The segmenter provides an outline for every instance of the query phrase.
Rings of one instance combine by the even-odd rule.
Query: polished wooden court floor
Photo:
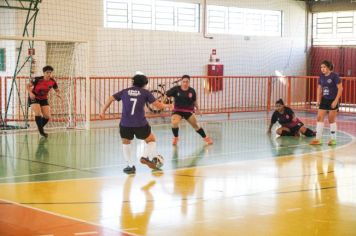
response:
[[[171,146],[171,131],[168,124],[153,125],[153,130],[157,137],[158,151],[165,157],[165,164],[161,171],[152,171],[137,162],[137,174],[128,176],[121,171],[125,167],[117,128],[97,128],[89,130],[52,131],[47,139],[40,138],[36,132],[3,133],[0,137],[0,235],[162,235],[166,236],[183,235],[323,235],[356,235],[356,120],[352,116],[339,118],[338,144],[334,147],[327,146],[328,128],[323,135],[324,145],[316,147],[308,145],[309,137],[275,137],[266,134],[268,118],[263,114],[251,114],[250,117],[236,117],[229,119],[213,117],[201,123],[216,143],[208,147],[186,123],[181,125],[179,146]],[[144,143],[135,140],[136,156],[140,157]],[[306,115],[302,119],[308,125],[313,124],[315,115]]]

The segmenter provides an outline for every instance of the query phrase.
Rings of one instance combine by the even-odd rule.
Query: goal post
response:
[[[88,41],[60,39],[0,36],[0,49],[2,49],[4,60],[4,64],[0,73],[0,102],[1,118],[0,123],[1,129],[37,128],[34,122],[34,114],[28,103],[28,93],[25,86],[35,77],[43,75],[42,68],[47,65],[51,65],[54,69],[54,78],[58,85],[61,96],[58,98],[53,90],[50,91],[48,99],[51,110],[51,119],[45,128],[89,128],[90,114],[89,108],[90,98],[89,59],[89,45]]]

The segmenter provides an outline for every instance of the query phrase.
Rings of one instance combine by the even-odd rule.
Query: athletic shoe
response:
[[[209,137],[207,135],[204,139],[204,141],[205,141],[207,145],[212,145],[213,144],[213,140]]]
[[[145,157],[141,157],[140,161],[141,163],[146,165],[150,168],[152,169],[156,169],[156,164],[150,160],[148,159],[150,158]]]
[[[308,144],[313,145],[321,145],[322,143],[320,140],[316,139],[313,140]]]
[[[336,140],[335,139],[331,139],[330,141],[329,139],[328,145],[331,146],[336,145]]]
[[[40,132],[40,135],[46,138],[48,137],[48,134],[44,132]]]
[[[136,170],[135,166],[129,167],[131,166],[127,166],[127,167],[123,169],[123,172],[127,174],[135,174]]]
[[[179,140],[179,138],[177,137],[173,137],[172,144],[173,145],[177,145],[177,144]]]

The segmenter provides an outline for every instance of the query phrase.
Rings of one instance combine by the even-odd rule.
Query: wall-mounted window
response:
[[[6,71],[6,52],[5,48],[0,48],[0,71]]]
[[[193,32],[199,32],[200,20],[200,8],[199,4],[178,2],[149,0],[104,0],[104,26],[110,28],[142,29],[151,30],[165,30],[170,31]]]
[[[346,11],[342,12],[333,12],[313,13],[313,45],[356,45],[356,33],[355,29],[356,25],[356,11]]]
[[[208,5],[207,7],[208,33],[234,34],[241,35],[250,35],[273,36],[281,36],[282,32],[282,12],[280,11],[265,10],[251,9],[232,7],[228,7],[212,5]]]

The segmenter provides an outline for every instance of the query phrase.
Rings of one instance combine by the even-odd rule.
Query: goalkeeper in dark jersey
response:
[[[212,139],[208,136],[206,134],[204,130],[198,123],[196,117],[194,113],[198,106],[196,100],[196,93],[194,89],[190,85],[190,75],[183,75],[181,81],[181,85],[177,85],[166,92],[166,96],[174,98],[174,106],[171,121],[173,135],[174,135],[172,143],[173,145],[177,145],[179,138],[179,124],[183,118],[186,120],[204,140],[208,145],[213,144]]]
[[[299,136],[300,133],[308,137],[312,137],[315,136],[315,132],[310,129],[305,127],[303,123],[295,116],[295,114],[292,109],[284,105],[284,103],[282,99],[278,99],[280,100],[277,100],[275,105],[276,109],[273,114],[271,120],[271,122],[268,129],[268,133],[271,133],[272,126],[278,121],[281,126],[281,127],[276,130],[276,133],[281,136]]]
[[[31,108],[35,114],[35,120],[40,134],[44,137],[48,137],[48,134],[44,132],[44,127],[48,122],[51,116],[50,107],[48,101],[48,96],[50,89],[54,89],[58,97],[61,99],[57,83],[53,78],[52,72],[54,71],[53,66],[46,66],[42,68],[44,76],[36,77],[28,84],[26,88],[29,95],[28,99],[28,103]]]

